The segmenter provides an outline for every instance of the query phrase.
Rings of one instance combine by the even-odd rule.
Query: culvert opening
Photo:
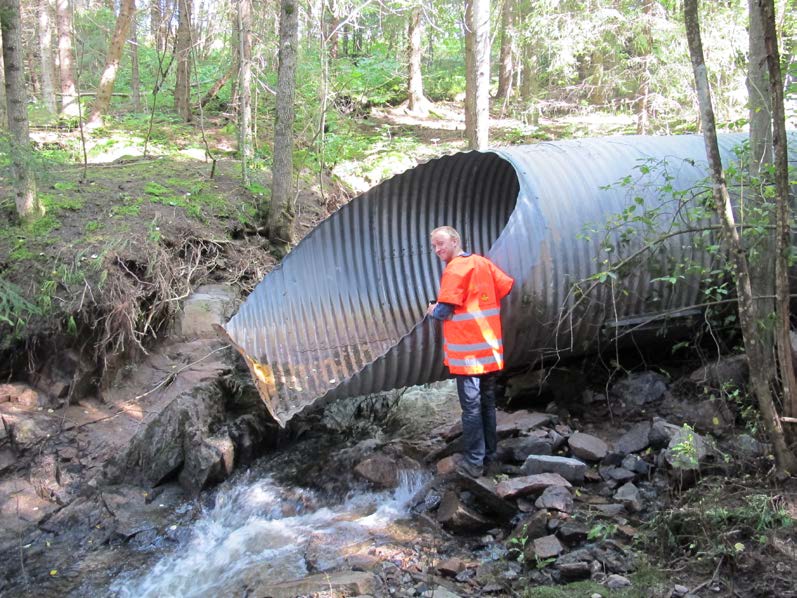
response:
[[[487,255],[514,211],[520,184],[511,164],[496,154],[472,152],[442,157],[387,180],[350,202],[313,230],[259,285],[224,329],[246,360],[268,408],[281,424],[319,398],[369,393],[445,377],[441,358],[424,348],[438,343],[423,321],[427,301],[435,297],[443,265],[430,249],[429,234],[436,226],[449,225],[459,229],[468,250]]]

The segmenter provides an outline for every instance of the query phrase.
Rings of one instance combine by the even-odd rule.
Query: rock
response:
[[[496,415],[497,423],[497,432],[500,437],[515,436],[535,429],[552,422],[554,417],[549,414],[540,413],[521,410],[510,413],[498,410]]]
[[[228,434],[233,443],[235,458],[237,465],[247,465],[257,456],[266,443],[267,436],[275,437],[279,432],[273,429],[269,435],[268,427],[264,420],[248,412],[234,420],[228,427]]]
[[[604,458],[608,451],[608,445],[602,440],[594,436],[580,432],[576,432],[568,438],[568,443],[571,451],[575,457],[589,461],[598,461]]]
[[[354,472],[362,478],[382,488],[395,488],[398,484],[398,473],[399,469],[395,460],[383,454],[379,454],[358,463],[354,468]]]
[[[572,563],[565,563],[559,564],[558,561],[554,564],[554,568],[558,570],[563,581],[570,582],[588,579],[590,576],[590,567],[588,562],[581,561]]]
[[[558,539],[554,535],[550,535],[535,539],[530,545],[530,549],[527,553],[527,560],[536,560],[538,561],[556,557],[562,553],[564,549]]]
[[[536,507],[542,509],[549,509],[567,513],[571,513],[573,509],[573,499],[568,489],[562,486],[551,486],[545,490],[535,503]]]
[[[614,590],[626,587],[630,587],[632,585],[630,580],[620,575],[616,574],[612,574],[607,578],[606,582],[606,586],[610,589]]]
[[[650,446],[655,449],[660,449],[666,447],[674,436],[679,433],[682,427],[671,424],[660,418],[654,418],[649,435]]]
[[[476,479],[464,476],[460,476],[458,483],[464,489],[470,492],[479,504],[487,511],[504,520],[509,520],[517,514],[517,508],[498,494],[497,489],[497,485],[492,479],[484,477]]]
[[[197,496],[204,487],[224,481],[233,471],[233,455],[234,449],[231,439],[226,434],[210,438],[204,441],[199,440],[185,453],[185,461],[178,477],[179,482],[189,496]]]
[[[297,596],[316,595],[344,595],[349,596],[382,595],[383,590],[381,582],[377,576],[369,572],[346,571],[326,572],[308,576],[298,580],[271,584],[265,584],[252,588],[251,595],[256,596],[274,598],[293,598]]]
[[[492,527],[493,523],[467,507],[460,502],[459,498],[455,492],[447,491],[443,496],[437,512],[437,520],[448,529],[465,532],[483,531]]]
[[[645,460],[634,454],[630,454],[623,459],[621,467],[626,470],[633,472],[640,475],[646,476],[650,473],[651,467]]]
[[[641,451],[648,447],[650,443],[649,437],[651,429],[651,422],[642,422],[635,425],[618,439],[614,444],[614,450],[619,453],[624,455]]]
[[[630,512],[637,512],[641,510],[642,506],[640,493],[638,488],[632,483],[628,482],[619,488],[612,498],[622,503]]]
[[[452,473],[456,470],[458,463],[462,457],[459,455],[449,455],[439,460],[436,465],[436,471],[438,475],[446,475]]]
[[[496,488],[496,493],[502,498],[512,498],[526,495],[539,493],[550,486],[558,486],[571,487],[570,483],[560,475],[555,473],[544,473],[514,478],[500,482]]]
[[[422,598],[461,598],[460,594],[455,593],[451,591],[443,586],[439,585],[435,585],[432,589],[422,594]]]
[[[183,337],[196,339],[205,338],[214,338],[218,335],[213,325],[224,325],[233,313],[238,302],[238,294],[230,285],[201,285],[186,299],[177,320],[177,326],[178,334]]]
[[[612,394],[621,399],[626,405],[630,405],[636,407],[640,407],[660,400],[666,392],[668,387],[668,380],[660,374],[650,371],[638,373],[633,373],[616,383],[611,389]]]
[[[689,588],[685,586],[679,584],[675,584],[673,588],[673,592],[674,596],[679,597],[685,596],[685,595],[689,593]]]
[[[453,577],[467,568],[465,564],[460,558],[450,558],[438,564],[437,569],[443,576]]]
[[[525,544],[528,540],[542,537],[548,534],[547,528],[548,516],[546,510],[537,510],[533,515],[525,517],[522,521],[517,524],[510,535],[508,543],[511,545],[520,543]]]
[[[589,531],[586,526],[578,522],[572,521],[568,521],[559,528],[557,535],[566,543],[571,546],[582,542],[586,540]]]
[[[17,458],[15,454],[11,449],[7,448],[0,448],[0,474],[4,473],[8,469],[9,469],[17,462]],[[0,429],[2,429],[1,425]]]
[[[690,470],[697,470],[708,454],[708,448],[704,439],[700,435],[686,427],[679,429],[677,433],[671,438],[666,450],[662,452],[663,457],[668,465],[675,469]]]
[[[724,386],[730,384],[736,389],[745,388],[749,373],[749,368],[746,355],[741,354],[728,357],[722,357],[718,360],[696,370],[688,376],[688,380],[697,385],[714,389],[720,389]]]
[[[592,506],[598,511],[599,511],[604,515],[610,517],[615,517],[619,515],[624,512],[625,508],[623,504],[597,504]]]
[[[740,457],[744,459],[754,459],[762,457],[767,454],[767,449],[765,445],[748,434],[740,434],[732,441],[732,446]]]
[[[621,467],[601,467],[600,472],[605,480],[611,480],[622,483],[627,482],[636,478],[636,473],[633,472]]]
[[[537,435],[522,436],[505,440],[500,443],[498,448],[501,453],[506,452],[509,459],[518,462],[523,462],[530,455],[552,455],[553,443],[544,431],[536,431]]]
[[[688,403],[688,409],[685,416],[685,422],[690,423],[698,432],[705,433],[711,433],[716,436],[720,436],[733,429],[735,422],[735,416],[725,400],[714,398],[701,401],[696,404],[692,402]]]
[[[204,440],[210,436],[209,430],[218,427],[223,420],[223,397],[214,379],[207,379],[201,384],[181,392],[134,436],[125,451],[105,465],[105,475],[109,483],[135,483],[152,487],[156,486],[165,479],[179,472],[182,484],[193,493],[215,479],[222,478],[226,467],[225,458],[221,451]]]
[[[530,455],[523,464],[522,468],[522,472],[527,475],[531,475],[545,473],[555,473],[560,475],[571,483],[577,483],[583,481],[585,473],[587,469],[587,465],[579,460],[565,457],[536,455]]]

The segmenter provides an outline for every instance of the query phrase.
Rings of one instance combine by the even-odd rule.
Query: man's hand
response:
[[[430,302],[427,308],[426,313],[427,316],[431,316],[434,311],[436,306],[436,302]]]

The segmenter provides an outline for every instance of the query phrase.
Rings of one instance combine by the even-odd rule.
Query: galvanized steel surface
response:
[[[630,136],[545,143],[444,156],[389,179],[342,207],[302,240],[274,271],[267,275],[224,329],[247,361],[262,396],[273,416],[282,424],[314,402],[342,396],[354,396],[446,378],[438,329],[424,314],[428,300],[436,296],[442,265],[429,248],[428,232],[444,223],[461,230],[467,249],[487,255],[517,281],[503,307],[507,367],[536,362],[548,352],[582,352],[594,349],[603,328],[617,320],[647,317],[698,303],[697,279],[674,285],[652,282],[657,265],[630,273],[622,282],[628,293],[613,293],[612,285],[599,285],[589,299],[574,306],[573,284],[601,272],[600,259],[604,254],[598,232],[588,240],[579,237],[589,228],[600,231],[629,205],[662,206],[661,223],[679,214],[659,189],[666,184],[687,193],[702,186],[706,175],[704,142],[701,136],[657,137]],[[708,260],[677,235],[669,240],[665,258]],[[721,151],[727,160],[745,136],[721,136]],[[626,226],[609,237],[616,242]],[[630,176],[627,186],[617,183]]]

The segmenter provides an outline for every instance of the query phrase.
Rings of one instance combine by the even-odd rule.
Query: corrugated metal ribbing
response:
[[[282,423],[315,401],[368,393],[445,378],[439,330],[423,316],[428,299],[435,297],[442,266],[429,248],[428,233],[438,225],[452,225],[462,232],[467,249],[488,255],[517,281],[503,307],[507,366],[524,366],[560,349],[580,353],[595,348],[603,332],[625,319],[651,316],[698,303],[698,279],[674,286],[651,280],[672,269],[672,260],[705,259],[685,238],[671,237],[665,250],[649,257],[647,269],[636,268],[612,285],[599,285],[587,300],[578,300],[572,286],[600,272],[607,254],[600,243],[609,223],[637,200],[648,210],[658,209],[658,225],[678,217],[679,203],[661,189],[665,184],[684,192],[700,185],[706,174],[704,142],[701,136],[659,137],[632,136],[538,144],[442,157],[387,180],[340,209],[308,235],[257,287],[225,329],[246,359],[271,414]],[[631,228],[637,233],[618,255],[631,255],[641,244],[645,226],[631,219],[607,236],[613,245]],[[727,160],[743,135],[722,136],[721,149]]]

